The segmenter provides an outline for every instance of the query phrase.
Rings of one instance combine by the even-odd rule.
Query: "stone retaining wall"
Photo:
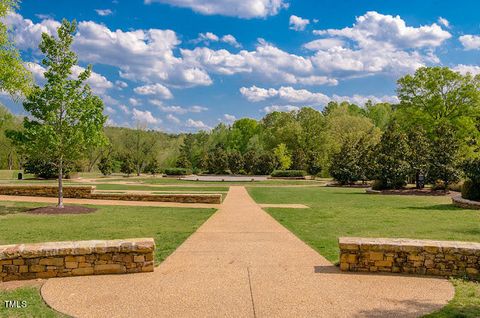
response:
[[[466,209],[471,209],[480,210],[480,202],[478,201],[474,201],[462,198],[461,196],[454,196],[456,197],[452,197],[452,202],[455,206]]]
[[[54,242],[32,244],[0,245],[0,281],[22,280],[29,279],[88,275],[107,274],[119,274],[145,272],[152,272],[154,268],[154,256],[155,244],[153,239],[149,238],[139,239],[109,240]]]
[[[113,193],[91,193],[90,198],[94,199],[113,200],[136,201],[143,201],[164,202],[187,203],[196,203],[217,204],[221,204],[222,198],[222,194],[150,194],[128,193],[117,194]]]
[[[339,239],[340,257],[340,269],[344,271],[367,272],[385,272],[427,275],[450,276],[467,276],[473,279],[480,279],[480,243],[448,241],[415,240],[405,239],[392,239],[380,238],[376,239],[343,237]]]
[[[32,196],[51,197],[58,197],[58,186],[38,185],[2,185],[0,188],[0,195]],[[93,186],[63,186],[63,194],[65,198],[88,198],[94,190],[96,188]]]
[[[222,194],[153,194],[131,193],[95,193],[96,186],[67,186],[63,188],[64,196],[66,198],[94,199],[113,200],[136,201],[166,202],[187,203],[221,204],[222,200]],[[0,188],[0,195],[32,196],[51,197],[58,197],[58,186],[27,185],[2,185]]]

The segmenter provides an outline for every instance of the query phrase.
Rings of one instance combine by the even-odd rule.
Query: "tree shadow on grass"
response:
[[[455,206],[451,204],[437,204],[439,205],[424,206],[406,207],[402,207],[399,209],[410,210],[417,210],[444,211],[461,211],[464,209]]]
[[[7,206],[9,205],[0,204],[0,216],[10,214],[24,213],[30,209],[30,208],[25,207]]]

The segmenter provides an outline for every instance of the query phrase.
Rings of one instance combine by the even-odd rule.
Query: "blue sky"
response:
[[[24,0],[17,14],[9,16],[6,20],[12,30],[12,35],[40,85],[42,80],[41,56],[37,47],[42,32],[53,32],[63,17],[80,22],[73,49],[78,53],[80,66],[93,65],[94,71],[90,83],[96,93],[104,99],[110,125],[132,126],[140,120],[151,128],[174,132],[208,129],[221,122],[230,123],[236,118],[247,117],[260,118],[272,110],[292,110],[305,105],[320,109],[329,101],[349,100],[361,105],[367,100],[396,102],[395,83],[397,78],[423,65],[445,65],[462,72],[480,73],[480,3],[476,1],[425,0],[421,1],[347,0],[337,1],[259,0],[136,0],[92,1]],[[17,114],[23,114],[22,106],[3,96],[0,100]]]

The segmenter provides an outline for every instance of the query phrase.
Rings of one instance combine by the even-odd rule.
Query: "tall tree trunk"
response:
[[[59,166],[58,185],[58,208],[62,208],[64,207],[63,202],[63,161],[61,157],[60,159]]]
[[[9,152],[8,157],[8,162],[9,170],[12,170],[13,168],[13,156],[12,152]]]

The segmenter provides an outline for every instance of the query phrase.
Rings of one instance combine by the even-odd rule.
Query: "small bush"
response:
[[[448,188],[448,189],[452,191],[461,192],[461,190],[463,186],[463,181],[455,183],[449,185]]]
[[[303,170],[276,170],[272,172],[271,176],[274,177],[293,177],[297,178],[300,177],[304,177],[306,174],[307,173]]]
[[[188,169],[182,168],[168,168],[166,169],[165,170],[165,174],[170,175],[186,175],[190,174],[190,171]]]
[[[480,201],[480,184],[476,183],[471,180],[466,180],[463,185],[462,188],[462,198],[475,201]]]
[[[372,189],[375,190],[383,190],[387,188],[385,184],[382,180],[375,180],[372,184]]]

